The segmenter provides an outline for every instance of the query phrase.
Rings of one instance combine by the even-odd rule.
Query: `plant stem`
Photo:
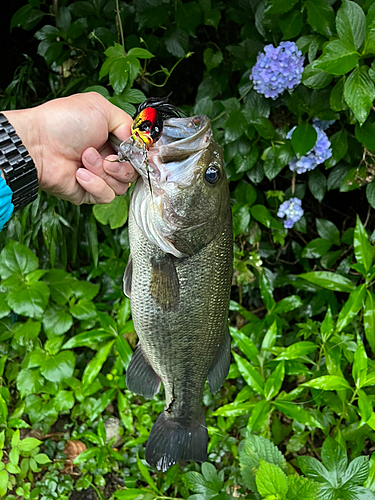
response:
[[[124,39],[124,35],[123,31],[121,18],[119,6],[119,0],[116,0],[116,20],[118,29],[120,36],[121,44],[124,48],[125,49]]]

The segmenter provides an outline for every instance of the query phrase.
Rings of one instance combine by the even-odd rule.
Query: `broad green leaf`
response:
[[[363,284],[351,292],[344,306],[340,312],[336,327],[337,331],[340,332],[353,320],[361,309],[364,304],[366,293],[366,286],[367,285]]]
[[[318,258],[328,253],[332,245],[332,242],[321,238],[317,238],[310,241],[305,247],[302,252],[301,257],[310,259],[313,258]]]
[[[264,437],[251,434],[248,434],[242,447],[240,453],[240,465],[243,481],[248,488],[255,493],[257,493],[257,489],[255,479],[256,472],[260,465],[260,459],[275,465],[286,471],[286,461],[284,457],[277,447],[269,440],[265,439]]]
[[[267,331],[262,342],[261,349],[261,351],[266,351],[271,349],[275,345],[277,336],[277,321],[275,320]]]
[[[95,217],[100,223],[105,225],[109,224],[112,230],[123,226],[127,220],[128,216],[128,197],[122,196],[117,196],[111,203],[104,205],[94,205],[93,212]]]
[[[75,400],[72,392],[71,392],[67,390],[60,390],[55,397],[53,401],[54,406],[58,412],[59,414],[65,412],[65,413],[69,411],[74,406]]]
[[[267,228],[274,229],[278,229],[283,230],[283,225],[274,218],[269,211],[264,205],[254,205],[250,208],[250,212],[254,219],[266,226]]]
[[[247,433],[253,432],[257,432],[262,428],[266,421],[269,417],[270,409],[271,407],[269,402],[265,400],[260,400],[254,407],[251,412],[250,417],[248,421],[247,428]]]
[[[29,437],[20,441],[19,445],[19,449],[22,451],[26,451],[26,452],[34,450],[36,448],[42,444],[42,441],[39,440],[35,438]]]
[[[63,305],[67,303],[72,294],[72,291],[74,287],[76,282],[75,278],[68,273],[60,269],[52,269],[44,276],[44,281],[48,284],[50,291],[52,299],[57,303]]]
[[[326,87],[330,84],[333,79],[333,75],[316,67],[314,63],[308,64],[305,68],[303,73],[302,82],[305,86],[309,88],[318,89]]]
[[[60,382],[69,378],[73,376],[74,369],[75,365],[75,359],[74,354],[70,351],[59,352],[56,356],[48,356],[45,360],[40,368],[40,373],[48,380],[52,382]]]
[[[70,329],[73,324],[72,316],[69,312],[56,306],[51,306],[47,308],[42,321],[44,329],[46,333],[49,338],[56,335],[62,335]]]
[[[372,416],[373,412],[373,405],[370,399],[367,395],[363,390],[359,389],[358,392],[358,404],[359,412],[363,422],[367,422]]]
[[[315,271],[317,272],[312,272],[301,274],[297,277],[304,279],[313,284],[320,286],[329,290],[345,292],[350,292],[354,290],[355,286],[350,280],[339,274],[325,271]]]
[[[273,406],[288,417],[304,425],[315,428],[323,428],[322,424],[309,413],[296,403],[280,400],[278,399],[272,402]]]
[[[70,308],[70,313],[76,318],[82,320],[87,320],[96,318],[97,312],[94,303],[90,301],[84,299],[80,299],[79,301]]]
[[[253,364],[258,365],[259,363],[257,356],[258,356],[259,352],[257,348],[253,342],[243,333],[231,327],[231,336],[235,341],[238,347],[242,352]]]
[[[125,369],[127,369],[131,359],[133,352],[129,344],[126,340],[122,335],[118,335],[116,339],[116,348],[120,355],[122,363]]]
[[[247,360],[235,353],[233,355],[239,370],[245,381],[254,391],[258,394],[264,395],[264,384],[259,374]]]
[[[288,491],[287,496],[288,500],[315,500],[320,497],[318,497],[320,486],[315,482],[307,479],[302,476],[294,475],[295,474],[288,476]]]
[[[354,234],[354,251],[357,262],[361,263],[364,267],[367,273],[370,269],[372,264],[372,249],[365,229],[358,215],[355,229]]]
[[[5,470],[1,470],[3,471],[0,471],[0,495],[4,497],[7,491],[8,478],[9,478],[8,474]]]
[[[142,462],[138,455],[137,458],[137,464],[140,472],[143,478],[155,493],[160,495],[161,494],[156,486],[154,481],[151,477],[148,469]]]
[[[340,477],[343,485],[347,484],[349,488],[354,484],[361,485],[367,480],[369,473],[369,456],[361,456],[354,459],[349,465],[345,473]]]
[[[325,45],[322,56],[314,63],[314,67],[322,70],[334,75],[343,75],[347,73],[355,67],[359,59],[359,55],[355,49],[348,42],[340,40],[335,40]]]
[[[0,253],[0,275],[2,280],[15,275],[25,276],[38,268],[38,259],[30,249],[20,243],[10,240],[9,242]]]
[[[308,0],[307,5],[307,13],[308,11],[307,21],[310,25],[316,32],[329,38],[335,33],[335,15],[333,10],[331,6],[324,0]]]
[[[105,340],[113,337],[113,334],[102,330],[92,330],[90,331],[81,333],[70,339],[62,346],[62,349],[70,349],[78,347],[88,347],[92,348],[97,344],[99,344]]]
[[[375,53],[375,7],[373,3],[369,9],[366,18],[366,26],[365,49],[365,54]]]
[[[277,466],[273,464],[270,464],[262,460],[261,459],[259,468],[256,475],[256,483],[258,491],[262,496],[275,495],[275,497],[284,498],[288,488],[287,478],[283,471]]]
[[[293,344],[286,348],[282,353],[277,356],[276,360],[290,360],[305,356],[316,351],[318,349],[318,345],[312,342],[307,341],[298,342]]]
[[[236,401],[220,407],[211,414],[214,416],[223,416],[227,417],[245,415],[250,413],[254,407],[256,403],[254,402],[236,402]]]
[[[273,287],[265,271],[263,271],[259,279],[259,286],[261,295],[264,303],[268,311],[271,311],[275,305],[275,302],[273,298]]]
[[[35,454],[34,458],[37,463],[41,465],[44,465],[48,463],[51,463],[51,461],[47,455],[43,453],[40,453],[36,455]]]
[[[369,115],[375,95],[375,88],[373,83],[368,74],[368,66],[357,66],[349,76],[346,81],[344,87],[344,96],[347,103],[353,112],[360,125],[363,125]]]
[[[313,126],[306,122],[296,127],[292,134],[291,139],[292,146],[297,157],[299,158],[303,156],[314,147],[317,139],[317,133]]]
[[[276,367],[272,374],[267,378],[264,389],[265,396],[267,400],[270,400],[276,396],[279,392],[283,383],[285,375],[285,366],[282,360]]]
[[[29,350],[32,350],[35,344],[35,342],[41,330],[41,323],[38,321],[34,321],[29,318],[27,322],[21,323],[17,323],[14,327],[14,333],[12,345],[14,349],[17,346],[25,347]]]
[[[29,286],[24,283],[22,285],[15,289],[10,290],[8,294],[8,305],[18,314],[34,318],[40,318],[43,314],[48,303],[50,293],[47,285],[42,282],[38,282]]]
[[[359,50],[363,43],[365,38],[366,20],[365,14],[359,5],[353,1],[344,1],[337,13],[336,22],[337,33],[342,40],[350,43],[355,49]]]
[[[374,151],[375,149],[375,122],[370,122],[372,121],[368,120],[361,126],[357,123],[355,127],[355,135],[356,139],[368,149]],[[375,185],[374,183],[372,183],[367,185],[366,194],[370,186]],[[371,206],[373,206],[370,201],[368,194],[367,198]]]
[[[374,296],[368,289],[367,291],[366,302],[364,312],[364,328],[366,337],[369,344],[373,353],[375,353],[375,305]]]
[[[330,475],[330,482],[332,486],[339,487],[339,482],[344,474],[347,466],[348,461],[346,452],[334,438],[327,437],[324,442],[322,447],[321,454],[323,463]]]
[[[17,377],[17,388],[20,392],[22,399],[28,395],[33,394],[39,394],[40,391],[44,384],[44,379],[40,374],[38,369],[34,370],[22,369],[19,373]]]
[[[308,456],[298,456],[297,458],[299,467],[305,476],[319,483],[327,483],[331,485],[332,476],[324,466],[316,458]]]
[[[275,314],[283,314],[290,311],[294,310],[302,306],[303,304],[301,298],[295,295],[292,295],[280,300],[274,307],[272,311]]]
[[[324,239],[332,242],[333,244],[340,245],[340,233],[336,226],[332,222],[328,220],[320,219],[316,219],[316,224],[318,233],[320,237]]]
[[[324,342],[326,342],[334,330],[333,319],[331,309],[332,308],[328,307],[326,315],[322,323],[320,328],[323,341]]]
[[[147,50],[143,48],[137,47],[133,47],[135,48],[132,48],[128,51],[128,55],[136,57],[142,59],[149,59],[155,57],[152,53]]]
[[[82,384],[83,388],[84,388],[91,384],[95,379],[99,373],[103,365],[107,359],[114,343],[115,343],[115,339],[103,345],[96,354],[93,359],[89,362],[84,371],[82,378]]]
[[[325,195],[326,191],[327,184],[327,180],[324,174],[318,169],[314,169],[308,173],[308,184],[310,191],[315,198],[320,202],[322,201]]]
[[[149,490],[151,489],[145,488],[127,488],[124,490],[119,490],[114,493],[114,498],[120,500],[133,500],[135,499],[142,500],[145,496],[148,500],[154,498],[156,495]]]
[[[314,379],[301,385],[305,386],[323,390],[329,390],[352,389],[347,381],[342,377],[336,376],[326,375]]]
[[[362,342],[358,339],[358,346],[354,354],[354,361],[352,369],[352,373],[353,379],[358,390],[366,383],[367,375],[368,360],[365,349]]]

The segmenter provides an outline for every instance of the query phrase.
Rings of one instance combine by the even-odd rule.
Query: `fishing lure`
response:
[[[133,155],[143,154],[145,162],[147,159],[147,151],[161,136],[163,129],[163,122],[168,119],[174,117],[179,118],[185,114],[173,105],[168,103],[169,95],[163,98],[148,98],[138,106],[137,110],[133,118],[133,122],[131,128],[131,136],[126,140],[122,142],[112,134],[110,134],[110,140],[113,146],[118,153],[118,161],[129,161],[131,164]]]

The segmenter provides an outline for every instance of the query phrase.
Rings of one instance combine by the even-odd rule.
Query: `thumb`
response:
[[[132,119],[125,111],[107,101],[108,103],[108,131],[116,135],[119,139],[123,141],[130,137],[131,133],[131,129]]]

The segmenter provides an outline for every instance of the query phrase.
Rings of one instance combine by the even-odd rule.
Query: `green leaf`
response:
[[[329,38],[335,33],[335,15],[333,10],[331,6],[324,0],[308,0],[307,5],[307,13],[308,11],[307,21],[310,25],[316,32],[321,34]]]
[[[309,88],[318,89],[323,88],[329,85],[333,79],[333,75],[316,67],[315,68],[315,63],[311,63],[306,66],[303,73],[302,82],[305,86]]]
[[[323,50],[323,54],[318,58],[314,64],[314,67],[322,70],[334,75],[343,75],[347,73],[355,67],[359,59],[359,55],[355,49],[347,42],[340,40],[334,40],[326,45]],[[347,83],[346,81],[345,88]]]
[[[219,416],[232,417],[238,416],[245,415],[250,413],[254,407],[256,403],[250,402],[236,402],[235,402],[222,406],[216,410],[211,414],[214,416]]]
[[[96,354],[86,367],[83,374],[82,379],[82,385],[84,389],[93,382],[99,373],[103,365],[107,359],[111,350],[115,340],[113,340],[103,345]]]
[[[285,497],[288,487],[287,477],[281,469],[277,466],[266,462],[261,459],[259,468],[256,475],[256,483],[258,491],[262,496],[274,495],[280,498]]]
[[[338,274],[325,271],[319,271],[315,272],[312,272],[301,274],[297,276],[311,283],[327,289],[329,290],[345,292],[350,292],[355,289],[355,285],[348,279]]]
[[[337,13],[336,20],[336,26],[339,37],[344,41],[346,41],[359,50],[363,43],[365,38],[366,22],[366,17],[361,7],[353,1],[344,1]]]
[[[260,400],[254,407],[251,412],[250,417],[248,421],[247,428],[247,433],[251,433],[259,431],[263,426],[269,417],[271,407],[269,402],[265,400]]]
[[[373,413],[373,406],[371,400],[363,390],[359,389],[358,392],[358,406],[360,415],[363,421],[363,422],[367,422],[371,417]]]
[[[44,384],[44,381],[39,372],[39,369],[36,370],[22,369],[19,373],[17,377],[17,388],[20,392],[22,399],[28,395],[33,394],[39,394],[40,391]]]
[[[250,212],[254,219],[266,226],[267,228],[283,230],[283,225],[274,218],[272,216],[268,209],[263,205],[254,205],[250,208]]]
[[[347,105],[344,98],[344,89],[345,77],[341,78],[333,88],[331,92],[330,99],[330,105],[332,110],[335,111],[342,111],[347,109]]]
[[[350,293],[349,297],[340,313],[337,323],[336,327],[338,332],[341,332],[357,315],[364,303],[366,292],[366,286],[367,285],[363,284]]]
[[[331,486],[331,475],[324,466],[316,458],[308,456],[298,456],[297,458],[299,467],[305,476],[319,483],[327,483]],[[319,496],[320,499],[324,497]]]
[[[126,340],[122,335],[118,335],[116,339],[116,347],[118,352],[119,352],[123,366],[124,366],[125,370],[127,369],[131,359],[133,352],[129,344]]]
[[[152,53],[147,50],[143,48],[137,47],[133,47],[135,48],[131,48],[128,52],[128,55],[136,57],[142,59],[151,59],[151,58],[155,57]]]
[[[69,411],[74,406],[75,400],[72,392],[65,390],[60,390],[55,397],[53,401],[54,406],[56,410],[59,414],[65,412],[65,413]]]
[[[178,28],[174,27],[169,27],[164,35],[164,39],[166,47],[169,53],[176,57],[184,57],[189,49],[189,35],[184,31]]]
[[[375,8],[374,4],[372,4],[369,9],[366,18],[366,32],[365,49],[365,53],[367,54],[371,53],[375,53]]]
[[[360,125],[363,125],[369,115],[375,95],[375,88],[373,83],[368,74],[368,66],[362,66],[360,67],[356,67],[346,80],[344,87],[344,96],[347,103],[353,112]]]
[[[143,478],[151,488],[156,494],[161,494],[155,484],[155,483],[151,477],[147,467],[143,464],[138,455],[137,458],[137,464]]]
[[[206,66],[208,71],[215,68],[219,66],[223,60],[223,55],[221,51],[219,51],[213,52],[215,51],[211,48],[207,48],[204,52],[203,57],[204,63]]]
[[[24,283],[16,289],[11,289],[8,294],[8,303],[13,310],[18,314],[34,318],[40,318],[43,314],[46,308],[49,298],[50,292],[48,286],[43,282],[37,282],[37,283],[30,285]]]
[[[30,350],[34,347],[35,341],[40,333],[41,327],[41,323],[30,319],[25,322],[16,324],[14,328],[14,335],[12,345],[13,347],[18,346],[25,347]]]
[[[40,453],[36,455],[35,454],[34,458],[37,463],[41,465],[48,464],[46,463],[51,463],[51,461],[47,455],[43,453]]]
[[[308,173],[308,184],[310,191],[315,198],[320,202],[322,201],[325,195],[327,182],[325,175],[318,169],[314,169]]]
[[[9,477],[7,472],[5,470],[1,470],[3,471],[0,471],[0,495],[4,497],[7,491],[8,477]]]
[[[317,133],[313,126],[306,122],[298,125],[292,134],[291,139],[292,146],[296,154],[297,158],[300,158],[313,148],[316,142],[317,138]]]
[[[295,295],[291,295],[287,297],[286,297],[278,302],[274,307],[272,311],[273,313],[278,314],[283,314],[290,311],[294,310],[302,306],[303,304],[301,298]]]
[[[283,360],[277,365],[275,369],[267,379],[265,384],[264,391],[266,399],[270,400],[276,396],[279,392],[283,383],[285,375],[285,368]]]
[[[334,390],[347,389],[351,389],[350,385],[343,377],[337,376],[325,375],[306,382],[301,385],[305,386],[323,390]]]
[[[318,238],[310,241],[305,247],[302,252],[301,257],[306,258],[318,258],[328,253],[332,245],[331,241],[320,238]]]
[[[233,353],[238,368],[246,383],[258,394],[264,395],[264,384],[259,374],[248,361],[235,353]]]
[[[273,401],[273,406],[285,415],[290,418],[302,424],[315,428],[323,428],[322,424],[309,413],[297,404],[292,402],[279,400]]]
[[[357,388],[360,389],[366,383],[367,375],[367,357],[365,349],[362,342],[359,339],[358,346],[354,354],[354,361],[352,369],[352,373],[353,379]]]
[[[287,496],[288,500],[314,500],[320,497],[318,495],[320,489],[319,484],[304,477],[292,474],[294,475],[288,476],[288,491]]]
[[[318,345],[312,342],[306,341],[301,341],[303,342],[298,342],[291,345],[284,350],[275,360],[290,360],[305,356],[316,351],[318,349]]]
[[[322,461],[325,467],[331,476],[330,479],[332,486],[338,487],[340,483],[339,482],[344,474],[347,467],[348,460],[346,452],[337,441],[330,437],[327,437],[324,442],[322,448],[321,453]]]
[[[123,226],[127,220],[128,216],[128,197],[122,196],[117,196],[111,203],[103,205],[94,205],[93,212],[95,217],[100,223],[105,225],[109,223],[112,230]]]
[[[87,320],[96,318],[97,312],[94,303],[90,301],[84,299],[80,299],[77,303],[73,305],[70,309],[71,314],[76,318],[82,320]]]
[[[46,311],[43,317],[42,321],[44,329],[46,333],[49,338],[53,336],[62,335],[68,331],[73,324],[72,316],[65,310],[57,306],[50,306]]]
[[[51,298],[57,303],[63,305],[67,303],[72,294],[72,291],[76,281],[71,275],[64,271],[60,269],[52,269],[45,275],[44,280],[48,285],[51,293]]]
[[[370,269],[372,264],[372,250],[370,242],[369,242],[367,233],[358,215],[357,214],[357,219],[354,234],[354,251],[357,262],[361,263],[364,267],[367,273]]]
[[[261,436],[253,435],[249,434],[245,440],[240,452],[240,467],[243,480],[246,486],[255,493],[257,493],[257,489],[255,479],[256,472],[260,465],[260,460],[273,464],[279,467],[283,470],[286,470],[286,461],[283,455],[273,443]]]
[[[2,280],[15,275],[24,276],[37,269],[38,267],[38,260],[32,251],[25,246],[17,242],[10,240],[9,242],[0,253],[0,275]]]
[[[320,237],[324,239],[332,242],[333,244],[340,245],[340,233],[336,226],[332,222],[328,220],[320,219],[316,219],[316,224],[318,233]]]
[[[368,149],[375,151],[375,122],[371,122],[368,120],[361,126],[357,123],[355,127],[355,135],[356,139]],[[375,183],[370,183],[372,184],[368,184],[367,188],[372,185]],[[367,197],[371,207],[372,205],[368,197]]]
[[[249,207],[240,203],[236,203],[236,204],[232,206],[233,224],[233,231],[235,236],[245,232],[250,222],[250,218]]]
[[[79,347],[92,347],[108,339],[113,337],[113,333],[108,332],[100,330],[92,330],[90,331],[81,333],[70,339],[62,346],[62,349],[69,349]]]
[[[373,353],[375,353],[375,306],[374,295],[367,289],[367,294],[364,312],[364,327],[366,338],[370,346]]]
[[[75,363],[75,359],[74,354],[70,351],[59,352],[56,356],[51,356],[47,357],[40,368],[41,374],[48,380],[52,382],[60,382],[69,378],[73,376]]]
[[[19,449],[22,451],[28,452],[33,450],[38,447],[43,443],[39,440],[35,438],[30,437],[24,439],[20,441],[19,445]]]

